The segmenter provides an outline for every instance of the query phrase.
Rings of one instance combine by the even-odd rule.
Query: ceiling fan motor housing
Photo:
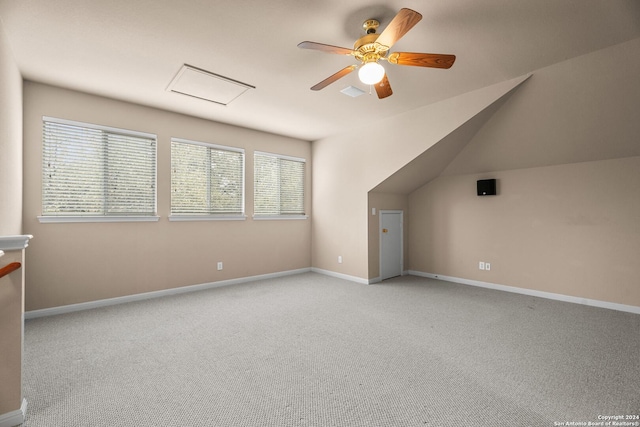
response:
[[[368,34],[360,38],[355,42],[354,46],[354,50],[359,51],[363,53],[367,52],[371,52],[375,50],[375,46],[374,45],[379,35],[374,33],[372,34]]]
[[[354,51],[353,55],[359,60],[365,63],[377,61],[384,58],[389,50],[389,46],[384,46],[376,42],[379,36],[376,32],[380,22],[374,19],[369,19],[362,24],[366,34],[357,40],[354,45]]]
[[[368,34],[358,39],[354,45],[354,56],[359,60],[363,62],[369,62],[376,61],[382,58],[387,54],[388,48],[376,42],[379,36],[378,34],[372,33],[373,34]]]

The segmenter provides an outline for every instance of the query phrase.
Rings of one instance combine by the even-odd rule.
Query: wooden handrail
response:
[[[0,268],[0,278],[4,277],[6,275],[20,268],[22,263],[18,262],[13,262],[8,264],[4,267]]]

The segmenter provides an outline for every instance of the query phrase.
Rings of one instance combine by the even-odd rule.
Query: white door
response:
[[[383,280],[401,275],[403,270],[403,211],[380,211],[380,279]]]

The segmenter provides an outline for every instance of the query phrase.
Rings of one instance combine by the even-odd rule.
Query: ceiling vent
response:
[[[339,91],[342,93],[351,97],[357,97],[365,93],[365,92],[358,88],[353,86],[349,86]]]
[[[208,71],[184,64],[167,88],[167,90],[173,92],[201,99],[221,105],[227,105],[231,102],[250,89],[255,89],[255,87]]]

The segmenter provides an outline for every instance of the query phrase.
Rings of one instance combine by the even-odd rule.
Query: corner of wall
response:
[[[22,145],[22,77],[13,57],[12,52],[0,20],[0,235],[13,235],[22,233],[22,174],[23,170]]]

